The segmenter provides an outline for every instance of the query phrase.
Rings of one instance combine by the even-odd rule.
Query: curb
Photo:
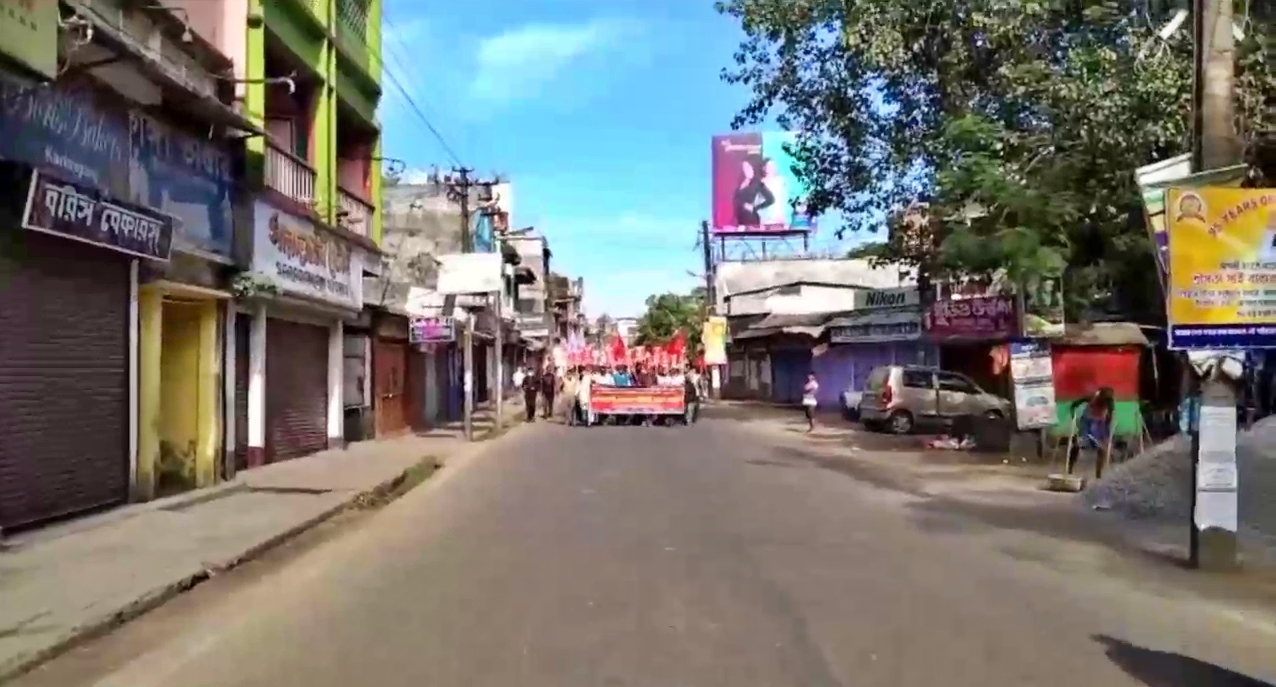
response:
[[[261,541],[229,559],[204,566],[172,582],[145,593],[140,597],[97,619],[72,629],[49,646],[0,664],[0,684],[7,683],[85,642],[105,635],[122,625],[162,605],[213,577],[230,571],[256,558],[357,505],[368,498],[380,498],[394,494],[395,490],[407,480],[412,472],[428,464],[440,464],[435,456],[430,455],[368,489],[353,493],[340,503]]]

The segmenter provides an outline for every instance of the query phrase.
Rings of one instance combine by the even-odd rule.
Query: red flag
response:
[[[686,334],[682,330],[678,330],[671,339],[667,346],[670,353],[676,358],[681,358],[684,356],[686,347]]]
[[[625,364],[628,356],[628,352],[623,338],[617,334],[613,336],[609,346],[608,354],[612,365],[621,365]]]

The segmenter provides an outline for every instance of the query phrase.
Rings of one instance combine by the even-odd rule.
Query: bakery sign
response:
[[[259,201],[254,209],[254,243],[252,271],[268,278],[285,294],[305,297],[359,311],[363,305],[362,282],[363,252],[339,237],[315,226],[311,221],[288,214]]]

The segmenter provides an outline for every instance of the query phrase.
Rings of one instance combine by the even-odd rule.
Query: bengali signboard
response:
[[[590,408],[592,412],[606,414],[673,414],[682,415],[685,411],[685,391],[682,386],[659,387],[617,387],[594,384],[590,390]]]
[[[114,198],[129,199],[129,134],[127,109],[107,92],[70,76],[54,85],[33,88],[5,77],[0,72],[0,158],[28,163],[47,174],[108,193]]]
[[[961,299],[946,299],[934,302],[924,314],[923,329],[930,338],[940,339],[996,340],[1016,337],[1018,327],[1014,299],[1009,296],[987,296]]]
[[[269,278],[285,293],[319,300],[353,310],[359,310],[363,307],[362,278],[363,253],[346,241],[306,220],[280,211],[259,200],[254,207],[254,243],[252,271]]]
[[[179,242],[196,249],[223,256],[230,256],[233,239],[233,215],[232,200],[233,176],[229,152],[213,142],[194,136],[147,115],[132,110],[129,115],[129,190],[132,201],[155,207],[180,219],[177,230]]]
[[[416,344],[448,343],[455,340],[456,325],[453,317],[412,317],[409,323],[409,343]]]
[[[1013,342],[1010,346],[1010,368],[1014,391],[1015,409],[1018,428],[1022,430],[1046,428],[1055,425],[1057,421],[1057,410],[1049,345],[1043,342]]]
[[[868,310],[856,313],[830,321],[826,326],[829,333],[830,343],[837,344],[862,343],[880,343],[896,341],[908,341],[920,339],[922,332],[922,320],[920,308],[905,308],[890,310]]]
[[[1169,257],[1169,339],[1173,348],[1276,348],[1276,189],[1243,189],[1215,187],[1192,189],[1171,188],[1167,194]]]
[[[47,177],[37,171],[32,170],[22,222],[24,228],[99,246],[146,259],[167,261],[170,256],[173,231],[173,218],[148,208],[113,199],[96,189]]]

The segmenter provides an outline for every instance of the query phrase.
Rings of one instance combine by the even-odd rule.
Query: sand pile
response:
[[[1160,444],[1113,468],[1103,480],[1091,484],[1079,497],[1086,505],[1111,510],[1131,518],[1186,521],[1190,514],[1192,481],[1189,438],[1180,436]],[[1241,432],[1238,438],[1237,456],[1240,487],[1238,498],[1240,524],[1244,528],[1269,537],[1276,537],[1276,415],[1257,422],[1251,430]]]

